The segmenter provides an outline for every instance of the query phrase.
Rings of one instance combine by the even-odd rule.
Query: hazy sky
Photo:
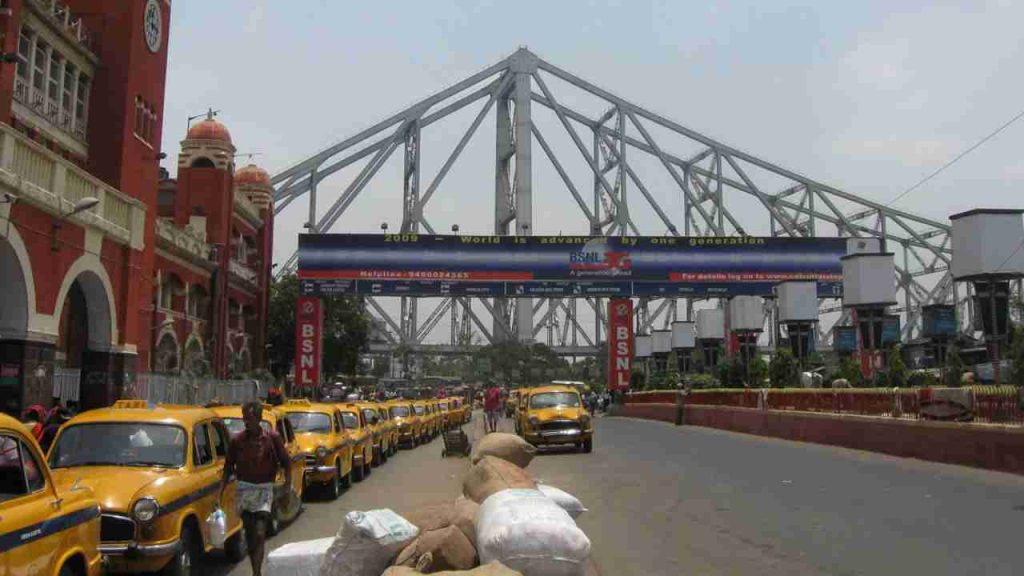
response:
[[[619,95],[742,150],[850,192],[887,201],[1024,108],[1021,97],[1024,86],[1024,2],[846,2],[518,1],[514,2],[271,0],[177,0],[173,7],[164,146],[172,166],[187,116],[214,106],[242,152],[257,152],[256,161],[273,173],[501,59],[524,44],[541,57]],[[1020,206],[1019,186],[1024,178],[1024,119],[896,205],[943,221],[952,212],[976,206]],[[483,126],[430,205],[427,216],[440,232],[456,222],[469,233],[492,231],[494,130],[492,119]],[[401,164],[398,153],[335,228],[339,231],[374,231],[384,219],[396,227],[400,220]],[[538,147],[534,151],[535,231],[585,232],[585,222]],[[424,188],[475,113],[475,109],[424,135]],[[298,201],[277,221],[277,260],[290,255],[306,206]],[[592,184],[565,133],[549,136],[585,192]],[[669,209],[682,205],[677,191],[663,173],[653,174],[652,193]],[[336,197],[352,176],[349,172],[325,185],[324,195]],[[642,233],[662,234],[664,227],[641,215]],[[546,134],[561,131],[551,117],[535,113]]]

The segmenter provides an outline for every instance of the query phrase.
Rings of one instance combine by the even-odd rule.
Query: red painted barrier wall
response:
[[[686,407],[686,425],[702,426],[783,439],[831,445],[919,459],[1024,474],[1024,430],[1002,426],[906,420],[877,417],[807,413],[714,406],[690,406]],[[616,415],[669,422],[674,422],[675,406],[671,404],[640,404],[618,407]]]

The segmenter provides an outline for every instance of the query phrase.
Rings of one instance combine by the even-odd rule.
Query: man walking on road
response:
[[[488,389],[485,395],[484,405],[486,416],[486,425],[487,433],[496,432],[500,416],[501,402],[501,389],[495,384]]]
[[[261,426],[262,416],[262,405],[257,401],[250,401],[243,404],[242,412],[245,430],[233,437],[230,442],[221,483],[221,501],[225,487],[233,474],[237,475],[237,504],[242,518],[253,576],[260,576],[264,557],[266,530],[271,518],[275,479],[279,469],[285,469],[285,493],[291,491],[290,476],[287,472],[290,462],[283,440],[275,431],[265,429]]]

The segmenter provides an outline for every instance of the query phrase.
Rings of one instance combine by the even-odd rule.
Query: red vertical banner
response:
[[[610,299],[608,305],[608,390],[624,390],[629,388],[634,349],[633,328],[633,302],[628,299]]]
[[[319,389],[321,377],[321,363],[323,322],[322,303],[318,297],[298,297],[296,315],[296,344],[294,372],[295,372],[295,389]]]

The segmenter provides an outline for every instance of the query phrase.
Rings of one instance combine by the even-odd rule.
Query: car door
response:
[[[291,463],[290,471],[292,487],[298,497],[301,499],[304,486],[304,456],[296,441],[294,431],[290,422],[287,418],[280,418],[278,421],[279,432],[285,442]]]
[[[0,574],[19,575],[53,573],[57,556],[64,549],[62,531],[55,529],[58,523],[54,521],[63,516],[51,484],[47,481],[41,455],[28,444],[22,436],[12,431],[0,431]]]
[[[209,429],[209,437],[213,446],[214,467],[216,471],[216,478],[219,482],[222,476],[231,437],[230,433],[221,421],[215,420],[208,423]],[[230,530],[234,527],[236,522],[240,522],[240,517],[235,513],[236,509],[237,485],[233,480],[225,489],[223,499],[220,504],[228,515],[228,529]],[[217,491],[213,497],[216,504]],[[208,485],[204,481],[203,486]]]
[[[194,504],[201,528],[204,548],[209,541],[208,529],[205,520],[214,510],[218,502],[218,491],[216,486],[223,471],[223,459],[218,466],[218,459],[210,432],[209,422],[203,422],[193,426],[192,437],[192,457],[194,484],[194,493],[198,493]],[[228,504],[225,497],[224,510],[228,518],[228,525],[229,531],[238,520],[235,512],[236,506]]]

